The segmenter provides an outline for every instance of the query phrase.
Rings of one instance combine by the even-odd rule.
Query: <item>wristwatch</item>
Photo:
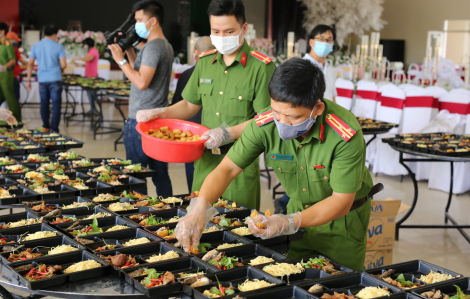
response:
[[[122,59],[119,63],[119,67],[122,68],[122,66],[128,63],[129,62],[125,59]]]

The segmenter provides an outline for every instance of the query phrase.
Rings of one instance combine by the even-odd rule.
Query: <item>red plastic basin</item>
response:
[[[199,134],[200,136],[210,129],[206,127],[189,121],[173,119],[156,119],[145,123],[140,122],[136,125],[136,129],[141,135],[143,151],[148,156],[156,160],[171,163],[186,163],[193,162],[201,158],[204,152],[205,148],[204,146],[205,140],[189,142],[179,142],[160,139],[144,134],[151,129],[158,129],[162,127],[168,126],[170,130],[180,129],[184,132],[188,130],[194,135]]]

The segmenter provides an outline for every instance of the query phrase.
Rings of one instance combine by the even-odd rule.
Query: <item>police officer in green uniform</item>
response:
[[[187,215],[179,223],[176,229],[176,236],[186,249],[198,244],[201,231],[217,211],[212,206],[232,180],[257,158],[263,151],[266,155],[267,166],[271,166],[291,199],[287,207],[289,215],[258,216],[248,219],[249,228],[253,235],[263,238],[268,238],[295,233],[301,227],[307,231],[302,240],[292,242],[289,253],[289,258],[299,258],[318,252],[355,270],[362,270],[365,256],[367,229],[371,210],[372,180],[365,163],[366,147],[361,128],[355,117],[351,112],[332,102],[323,98],[325,83],[322,71],[309,61],[298,58],[294,58],[287,61],[276,69],[269,84],[271,107],[259,115],[246,127],[241,136],[218,167],[207,177],[200,191],[199,198],[192,201]],[[262,223],[266,225],[265,229],[258,228],[255,223]]]
[[[216,49],[201,54],[195,69],[182,94],[184,100],[170,107],[138,111],[137,116],[137,121],[148,121],[155,118],[187,119],[195,115],[203,106],[202,125],[212,129],[200,137],[208,140],[205,144],[207,148],[202,158],[195,162],[194,180],[192,190],[200,190],[204,180],[221,162],[232,145],[234,140],[238,138],[243,130],[256,113],[269,106],[270,98],[268,91],[268,84],[275,67],[272,59],[253,50],[242,37],[246,34],[248,25],[245,19],[244,6],[242,0],[213,0],[210,4],[208,10],[211,26],[211,40]],[[223,197],[249,207],[259,208],[260,202],[260,172],[258,159],[253,159],[240,175],[236,178],[224,192]]]
[[[5,100],[7,101],[8,107],[12,112],[13,116],[19,121],[21,121],[21,115],[19,105],[14,93],[14,78],[13,69],[16,63],[16,56],[14,48],[10,41],[6,38],[6,34],[8,30],[8,26],[4,23],[0,23],[0,105]]]

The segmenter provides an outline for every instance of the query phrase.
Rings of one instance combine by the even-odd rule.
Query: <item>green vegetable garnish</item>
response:
[[[403,287],[410,287],[414,285],[414,283],[410,281],[407,281],[404,276],[405,275],[401,274],[396,278],[396,281],[400,283]]]
[[[457,289],[457,294],[453,296],[448,298],[449,299],[470,299],[470,296],[463,293],[460,287],[456,285],[454,285]]]
[[[200,252],[201,253],[205,253],[207,252],[207,248],[211,247],[210,246],[210,244],[208,243],[202,243],[198,245],[198,249]]]
[[[221,217],[219,225],[222,226],[229,226],[233,223],[230,220],[224,217]]]

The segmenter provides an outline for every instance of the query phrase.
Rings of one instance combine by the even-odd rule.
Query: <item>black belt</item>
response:
[[[216,154],[227,154],[231,147],[232,147],[233,143],[231,144],[217,149],[219,152]],[[211,152],[213,151],[210,149],[205,149],[206,151]]]
[[[350,209],[350,211],[352,211],[360,207],[371,197],[384,189],[384,187],[382,183],[378,183],[372,187],[368,195],[361,199],[354,201]]]

